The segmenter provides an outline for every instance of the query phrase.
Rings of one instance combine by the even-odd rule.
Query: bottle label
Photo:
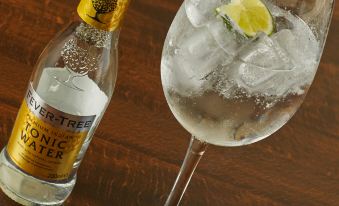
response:
[[[130,0],[81,0],[78,6],[77,10],[80,17],[87,23],[99,29],[111,31],[116,29],[120,24],[123,18],[128,6]]]
[[[14,163],[23,171],[37,178],[47,180],[60,180],[67,179],[70,175],[72,171],[74,163],[78,155],[96,116],[76,116],[62,112],[50,106],[40,98],[31,85],[30,85],[20,109],[7,147],[8,154]]]

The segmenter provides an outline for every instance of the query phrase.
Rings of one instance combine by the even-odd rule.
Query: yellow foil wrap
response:
[[[128,7],[130,0],[81,0],[77,10],[80,17],[87,23],[99,29],[110,31],[114,30],[119,27],[120,24]]]

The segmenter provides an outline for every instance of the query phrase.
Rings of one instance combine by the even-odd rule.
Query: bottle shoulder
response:
[[[80,20],[72,22],[50,42],[41,55],[31,78],[34,88],[37,89],[42,83],[48,86],[43,87],[51,88],[57,83],[72,89],[75,91],[88,90],[88,86],[92,84],[97,86],[100,91],[104,92],[108,99],[112,95],[116,78],[118,66],[118,52],[117,47],[118,33],[99,30],[87,24]],[[47,76],[50,81],[45,81]]]

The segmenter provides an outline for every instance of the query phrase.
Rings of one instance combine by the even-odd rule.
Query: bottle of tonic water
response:
[[[118,68],[117,47],[121,22],[130,0],[81,0],[77,9],[78,17],[65,29],[56,36],[48,45],[40,57],[28,84],[28,88],[15,122],[8,144],[2,151],[0,157],[0,185],[3,192],[16,201],[24,205],[61,205],[70,194],[75,184],[77,170],[93,136],[94,132],[100,121],[113,93]]]

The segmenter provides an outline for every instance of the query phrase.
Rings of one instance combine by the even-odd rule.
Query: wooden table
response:
[[[78,206],[139,205],[163,205],[178,172],[189,142],[189,135],[177,122],[169,110],[163,95],[160,78],[160,60],[163,42],[171,22],[181,2],[180,0],[134,0],[129,9],[120,38],[120,65],[119,76],[114,96],[83,162],[78,174],[78,182],[72,194],[65,204]],[[339,7],[337,6],[324,55],[317,75],[304,104],[291,121],[280,130],[269,138],[253,145],[236,148],[225,148],[210,146],[199,166],[184,197],[182,205],[206,206],[230,205],[281,206],[301,205],[310,206],[339,205],[339,91]],[[77,0],[0,0],[0,147],[2,148],[7,142],[30,75],[38,56],[48,42],[68,21],[78,2]],[[10,206],[17,205],[0,192],[0,205]]]

